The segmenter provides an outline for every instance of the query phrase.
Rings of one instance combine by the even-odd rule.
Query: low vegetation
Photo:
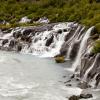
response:
[[[19,21],[22,17],[27,16],[32,19],[35,20],[39,19],[41,17],[45,16],[49,18],[51,22],[72,21],[76,21],[83,24],[88,25],[86,26],[96,25],[98,29],[99,32],[100,30],[100,1],[98,0],[0,0],[0,20],[7,20],[5,21],[12,23],[10,24],[14,24]]]
[[[100,40],[99,40],[95,41],[95,43],[93,49],[93,53],[96,53],[94,54],[99,53],[100,53]]]

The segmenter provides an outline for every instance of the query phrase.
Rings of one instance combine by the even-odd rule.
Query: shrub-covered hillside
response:
[[[48,17],[51,22],[66,21],[77,21],[81,23],[89,26],[91,25],[95,25],[97,26],[99,31],[100,31],[100,0],[0,0],[0,20],[5,20],[13,24],[20,20],[20,18],[24,17],[25,16],[29,16],[27,17],[34,19],[32,20],[37,20],[39,18],[44,16]]]

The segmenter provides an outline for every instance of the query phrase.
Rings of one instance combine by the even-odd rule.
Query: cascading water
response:
[[[53,57],[58,54],[60,54],[60,50],[62,45],[65,41],[65,38],[68,34],[69,36],[71,31],[73,31],[75,34],[77,30],[78,31],[79,31],[79,27],[76,31],[76,29],[78,25],[77,23],[71,22],[66,23],[68,22],[64,23],[59,23],[55,25],[50,29],[50,25],[49,24],[49,28],[45,28],[45,26],[41,28],[42,27],[38,28],[28,28],[30,29],[24,28],[16,28],[11,30],[11,32],[7,33],[3,32],[5,33],[1,36],[0,37],[0,43],[1,49],[5,49],[6,48],[8,50],[14,50],[18,49],[17,50],[22,52],[23,53],[31,53],[31,54],[40,56],[45,57]],[[8,41],[5,40],[7,39]]]
[[[85,50],[87,45],[87,41],[91,33],[91,32],[94,28],[94,26],[90,28],[89,28],[85,34],[80,44],[80,47],[75,61],[72,66],[72,69],[70,70],[74,71],[75,71],[75,70],[78,66],[79,65],[80,65],[82,54],[83,54]]]

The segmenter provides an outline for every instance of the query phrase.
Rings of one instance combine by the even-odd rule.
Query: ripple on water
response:
[[[36,88],[40,85],[37,83],[32,82],[27,84],[23,83],[25,84],[20,83],[16,83],[12,77],[8,78],[10,77],[2,77],[4,78],[0,80],[0,95],[6,97],[20,96],[23,96],[29,93],[33,88]],[[4,81],[1,81],[2,80]]]

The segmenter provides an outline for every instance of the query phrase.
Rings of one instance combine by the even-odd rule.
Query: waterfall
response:
[[[85,34],[80,44],[80,47],[76,58],[75,61],[72,66],[71,70],[74,71],[75,71],[76,67],[78,67],[79,64],[80,66],[81,58],[81,57],[85,50],[87,45],[87,41],[91,33],[91,32],[94,28],[94,26],[90,28],[89,28]]]
[[[69,60],[70,59],[70,55],[72,48],[73,45],[70,45],[68,49],[66,60]]]
[[[91,66],[90,65],[90,69],[89,67],[84,75],[83,79],[82,80],[87,82],[87,77],[89,72],[91,71],[95,64],[96,60],[95,58],[95,60]]]

